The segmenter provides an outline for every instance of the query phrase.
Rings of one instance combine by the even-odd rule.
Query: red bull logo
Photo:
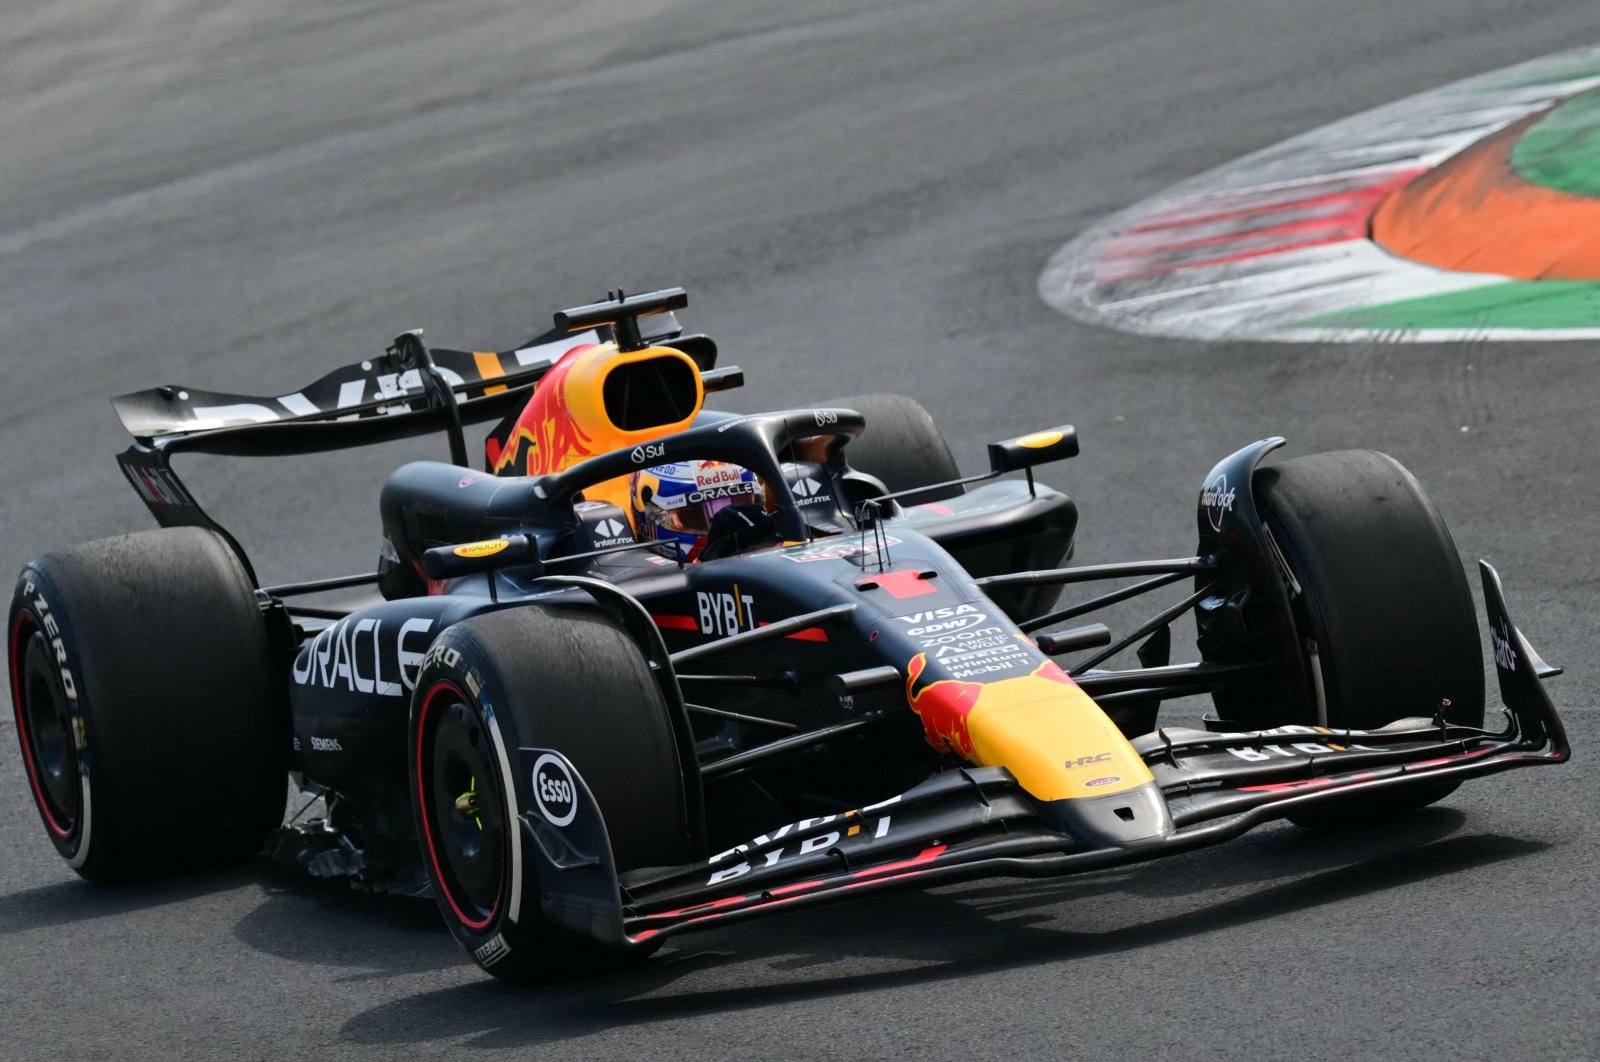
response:
[[[1005,669],[1011,676],[978,681],[932,677],[950,673],[949,667],[926,654],[920,652],[908,663],[907,699],[923,724],[926,742],[939,753],[953,753],[978,766],[1006,767],[1026,791],[1045,801],[1118,792],[1151,781],[1148,769],[1114,724],[1056,662],[1036,656]],[[1092,764],[1107,775],[1076,770]]]
[[[923,677],[927,669],[927,653],[918,653],[908,665],[907,698],[913,710],[921,719],[929,745],[940,753],[952,752],[970,760],[975,757],[975,748],[966,722],[984,688],[981,683],[945,679],[923,682]]]
[[[584,344],[567,351],[538,383],[532,396],[515,423],[510,436],[502,448],[490,439],[488,455],[496,475],[537,475],[557,472],[592,454],[591,440],[573,415],[567,391],[567,377],[583,355],[597,348],[598,344]]]
[[[541,379],[502,447],[491,440],[485,450],[496,475],[542,475],[560,473],[589,457],[621,450],[634,449],[641,463],[653,450],[660,453],[659,437],[689,428],[704,399],[698,370],[687,354],[671,348],[652,347],[622,352],[613,343],[580,345],[566,352]],[[647,362],[677,362],[693,376],[694,401],[681,420],[630,430],[614,422],[604,394],[608,376],[622,366]],[[628,485],[626,476],[585,489],[585,499],[605,501],[625,509],[629,506]]]

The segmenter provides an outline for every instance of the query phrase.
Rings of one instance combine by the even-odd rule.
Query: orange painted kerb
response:
[[[1521,280],[1600,280],[1600,200],[1532,184],[1514,171],[1510,154],[1526,128],[1545,115],[1534,114],[1467,148],[1439,166],[1390,194],[1380,205],[1372,219],[1372,237],[1380,246],[1401,257],[1447,270],[1500,275]]]

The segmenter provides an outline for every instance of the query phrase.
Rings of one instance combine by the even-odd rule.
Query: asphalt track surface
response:
[[[1600,1054],[1597,785],[1596,352],[1583,344],[1456,346],[1204,344],[1103,332],[1056,315],[1036,295],[1037,274],[1059,245],[1103,216],[1176,181],[1293,134],[1457,78],[1600,39],[1591,0],[1411,0],[1403,4],[1266,0],[885,3],[653,0],[630,4],[7,0],[0,8],[0,433],[0,568],[49,547],[149,525],[111,460],[124,441],[104,398],[161,382],[280,394],[419,325],[437,345],[498,349],[546,326],[550,310],[623,287],[687,286],[687,322],[714,335],[752,382],[725,404],[749,409],[866,390],[903,390],[928,405],[969,467],[987,439],[1071,420],[1085,452],[1052,475],[1083,507],[1080,560],[1183,553],[1193,545],[1193,498],[1206,468],[1243,442],[1282,432],[1296,454],[1358,445],[1393,452],[1430,488],[1466,556],[1498,563],[1517,619],[1548,658],[1570,668],[1551,688],[1573,731],[1574,763],[1474,783],[1443,806],[1375,834],[1318,838],[1284,826],[1172,861],[1056,883],[984,882],[880,899],[681,939],[641,972],[610,980],[508,990],[466,964],[427,903],[367,899],[275,879],[258,868],[112,892],[81,885],[53,853],[28,802],[8,718],[0,772],[0,1057],[17,1058],[797,1057],[1576,1058]],[[376,559],[378,477],[400,457],[444,452],[439,442],[266,466],[193,462],[192,486],[246,538],[264,572],[287,577],[345,573]],[[183,808],[151,808],[182,830]]]

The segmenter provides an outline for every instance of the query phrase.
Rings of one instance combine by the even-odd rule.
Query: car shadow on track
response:
[[[234,936],[250,948],[289,961],[343,968],[348,972],[333,977],[334,982],[360,981],[459,966],[465,958],[442,921],[432,900],[389,895],[375,895],[354,891],[344,880],[314,881],[273,873],[262,885],[263,901],[235,925]]]
[[[1377,833],[1306,834],[1284,828],[1177,859],[1074,879],[1033,882],[997,881],[884,897],[689,937],[636,970],[601,978],[520,987],[500,984],[462,965],[462,985],[411,995],[363,1012],[344,1024],[342,1037],[357,1044],[388,1044],[465,1037],[469,1046],[501,1048],[560,1042],[627,1026],[975,976],[1009,969],[1135,951],[1185,937],[1240,926],[1529,855],[1549,845],[1490,833],[1455,837],[1466,817],[1453,809],[1432,809]],[[1123,924],[1086,927],[1070,905],[1093,896],[1120,897],[1127,902],[1093,904],[1098,913],[1114,908]]]
[[[247,886],[259,880],[258,875],[249,868],[232,868],[225,871],[201,873],[179,878],[108,886],[94,884],[75,877],[0,895],[0,936],[38,929],[58,927],[181,903],[207,895]]]

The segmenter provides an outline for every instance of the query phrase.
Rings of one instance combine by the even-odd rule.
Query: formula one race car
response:
[[[32,793],[52,841],[74,869],[93,881],[145,877],[267,852],[317,875],[347,877],[363,888],[433,895],[454,936],[483,968],[500,977],[530,977],[553,957],[643,955],[673,933],[888,889],[994,875],[1053,875],[1142,861],[1226,839],[1273,818],[1315,825],[1370,821],[1438,800],[1467,778],[1569,758],[1568,742],[1540,680],[1555,674],[1511,622],[1493,569],[1480,564],[1504,720],[1488,726],[1474,603],[1448,531],[1413,477],[1387,455],[1354,450],[1260,464],[1283,439],[1257,441],[1215,465],[1199,491],[1194,556],[1068,567],[1077,513],[1069,497],[1034,481],[1034,468],[1079,452],[1068,425],[990,444],[988,473],[962,477],[927,414],[910,399],[879,394],[748,416],[704,410],[704,394],[740,384],[708,339],[678,331],[679,289],[565,310],[551,333],[503,354],[432,350],[410,332],[386,353],[277,398],[163,387],[114,400],[136,442],[119,462],[162,528],[46,554],[23,568],[10,612],[9,661],[18,732]],[[434,432],[448,435],[453,461],[406,464],[382,488],[379,570],[346,578],[263,587],[238,544],[199,508],[169,463],[178,452],[285,456]],[[1072,620],[1176,583],[1179,598],[1124,634]],[[1214,699],[1207,730],[1156,727],[1160,702],[1201,693]],[[1170,663],[1170,624],[1193,612],[1199,659]],[[463,424],[497,419],[481,472],[469,469]],[[286,775],[323,805],[283,825]],[[1061,587],[1131,577],[1139,580],[1057,608]],[[1139,667],[1103,667],[1130,650]]]

